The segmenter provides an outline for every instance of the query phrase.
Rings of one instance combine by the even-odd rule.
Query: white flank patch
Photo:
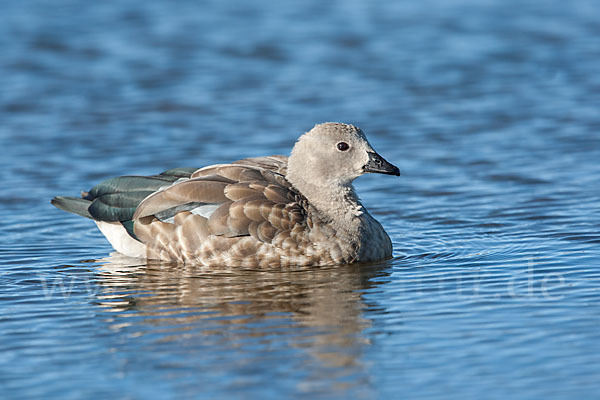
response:
[[[189,210],[192,214],[201,216],[208,219],[215,211],[221,204],[205,204]],[[161,219],[161,222],[173,224],[175,216],[173,216],[165,219]]]
[[[146,258],[146,246],[142,243],[132,238],[121,224],[117,222],[94,221],[103,235],[105,236],[115,250],[130,257],[142,258]]]
[[[197,207],[191,210],[190,210],[192,214],[199,215],[204,217],[208,219],[215,211],[222,204],[216,203],[218,204],[207,204],[200,206]]]

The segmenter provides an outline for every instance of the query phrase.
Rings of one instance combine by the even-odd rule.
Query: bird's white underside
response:
[[[107,239],[115,250],[123,254],[131,257],[144,258],[146,257],[146,246],[142,243],[136,240],[130,236],[122,225],[118,222],[95,221],[100,231]]]
[[[117,222],[95,221],[96,224],[101,232],[108,240],[116,251],[131,257],[146,258],[146,246],[142,243],[132,238],[121,224]],[[191,214],[200,215],[208,219],[221,204],[206,204],[190,210]],[[168,223],[174,223],[174,216],[161,221]]]

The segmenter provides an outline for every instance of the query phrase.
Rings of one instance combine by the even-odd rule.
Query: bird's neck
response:
[[[299,192],[303,195],[322,218],[334,224],[347,222],[355,220],[366,212],[351,182],[343,183],[334,181],[320,184],[314,184],[311,180],[301,176],[296,176],[288,174],[286,177]]]
[[[319,234],[335,238],[339,243],[343,243],[349,253],[345,255],[347,260],[360,261],[378,260],[390,257],[392,253],[391,241],[380,223],[373,218],[363,206],[355,191],[351,182],[346,184],[316,185],[301,176],[297,178],[285,176],[291,184],[307,199],[309,204],[308,209],[313,219],[320,220],[321,224],[314,224],[314,230]],[[370,241],[379,245],[369,245]]]

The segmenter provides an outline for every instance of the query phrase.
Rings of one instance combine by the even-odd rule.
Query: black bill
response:
[[[374,152],[368,152],[369,158],[367,164],[363,166],[363,171],[370,173],[379,173],[392,175],[399,176],[400,172],[398,168],[390,163],[384,159],[378,154]]]

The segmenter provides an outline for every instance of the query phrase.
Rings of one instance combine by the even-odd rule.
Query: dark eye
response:
[[[337,149],[341,151],[345,151],[349,149],[350,146],[345,142],[341,142],[337,143]]]

